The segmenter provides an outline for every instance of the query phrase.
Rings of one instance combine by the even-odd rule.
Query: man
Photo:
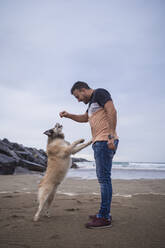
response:
[[[94,151],[94,155],[96,164],[96,172],[98,180],[100,185],[101,197],[101,205],[98,214],[89,216],[90,222],[86,224],[86,228],[98,228],[109,227],[111,226],[112,218],[110,211],[112,196],[111,170],[112,166],[112,160],[117,148],[118,144],[118,139],[116,131],[117,116],[116,112],[111,96],[107,90],[100,88],[95,90],[90,88],[87,83],[79,81],[72,86],[71,92],[79,102],[83,102],[88,105],[87,111],[81,115],[76,115],[69,113],[65,111],[60,112],[60,117],[66,117],[78,122],[89,122],[91,127],[92,136],[92,140],[93,144],[92,147]]]

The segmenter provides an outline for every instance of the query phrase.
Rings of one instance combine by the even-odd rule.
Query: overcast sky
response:
[[[73,83],[79,80],[87,82],[93,89],[102,87],[110,91],[118,114],[118,122],[117,131],[120,138],[120,142],[115,161],[124,161],[165,162],[164,142],[165,138],[165,20],[165,0],[58,0],[0,0],[0,135],[0,139],[7,138],[11,141],[21,143],[22,145],[46,149],[47,137],[42,133],[57,122],[63,123],[64,131],[67,140],[71,142],[82,137],[87,140],[91,138],[89,123],[81,124],[68,119],[59,118],[59,112],[63,110],[73,113],[81,114],[86,111],[87,106],[79,102],[69,93]],[[92,148],[87,148],[78,155],[93,155]]]

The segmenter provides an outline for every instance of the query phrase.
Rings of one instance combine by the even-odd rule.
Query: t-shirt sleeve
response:
[[[95,96],[95,100],[99,103],[100,106],[104,107],[105,103],[110,100],[111,102],[112,100],[110,93],[106,90],[104,89],[97,89],[96,92]]]

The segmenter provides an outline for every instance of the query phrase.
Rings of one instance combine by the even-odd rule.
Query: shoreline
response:
[[[161,179],[165,179],[165,170],[152,170],[128,169],[116,169],[112,168],[112,179],[114,180],[118,179],[125,180],[132,180],[149,179],[154,180]],[[69,178],[73,178],[78,177],[84,180],[85,179],[90,180],[97,179],[95,169],[89,170],[88,168],[87,170],[83,169],[71,169],[68,173],[67,177]],[[81,177],[79,176],[80,174],[81,176]]]
[[[89,221],[88,216],[96,213],[100,205],[100,189],[97,180],[85,180],[72,178],[66,178],[60,186],[50,209],[51,217],[47,218],[42,214],[39,222],[33,222],[33,217],[38,207],[37,200],[37,187],[42,176],[34,174],[27,175],[20,175],[0,176],[0,240],[2,248],[18,248],[22,247],[31,248],[74,248],[109,248],[110,246],[114,248],[154,248],[156,247],[163,248],[165,241],[164,233],[165,227],[165,213],[164,209],[165,201],[165,179],[152,180],[148,179],[132,180],[126,180],[112,179],[113,188],[112,209],[113,222],[111,228],[94,230],[92,229],[86,229],[84,225]]]
[[[156,193],[165,194],[165,179],[113,179],[112,177],[113,193],[114,195],[119,193],[124,194],[124,193],[128,194],[147,193],[152,194]],[[8,191],[12,193],[17,192],[37,192],[39,183],[43,176],[43,174],[33,173],[35,174],[29,174],[7,175],[0,175],[0,193],[3,192]],[[65,193],[86,194],[91,194],[96,193],[100,194],[100,188],[97,179],[84,179],[76,177],[70,178],[72,177],[66,177],[59,187],[57,193],[61,194]]]

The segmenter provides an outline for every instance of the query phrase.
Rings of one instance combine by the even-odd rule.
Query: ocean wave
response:
[[[113,166],[112,167],[113,169],[128,170],[152,170],[161,171],[165,171],[165,163],[155,163],[137,162],[113,162]],[[93,161],[91,162],[81,162],[77,163],[80,169],[83,170],[88,170],[95,169],[95,162]]]

